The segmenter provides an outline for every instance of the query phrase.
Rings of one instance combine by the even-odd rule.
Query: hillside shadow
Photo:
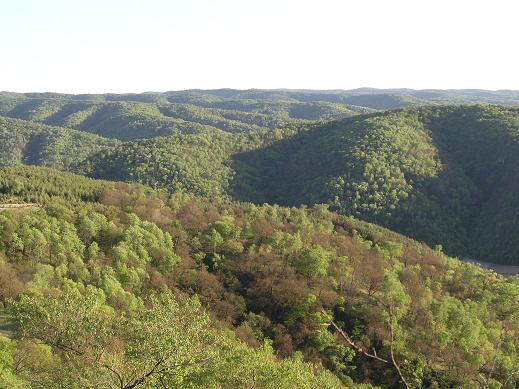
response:
[[[430,139],[438,151],[442,169],[436,176],[424,177],[407,175],[406,180],[414,185],[407,198],[401,198],[396,207],[378,213],[366,211],[362,212],[352,212],[348,205],[352,199],[344,195],[338,204],[326,186],[335,179],[346,175],[348,166],[356,166],[358,161],[350,165],[341,152],[342,144],[335,140],[344,135],[343,127],[360,118],[350,118],[342,121],[317,127],[309,131],[300,133],[290,138],[281,140],[264,148],[233,155],[231,161],[235,173],[230,186],[233,199],[260,204],[266,203],[287,206],[312,205],[327,202],[332,210],[386,227],[432,246],[442,245],[446,253],[455,256],[473,255],[476,250],[469,249],[469,228],[480,201],[480,194],[476,186],[454,159],[436,139]],[[363,166],[357,166],[352,175],[362,179]]]

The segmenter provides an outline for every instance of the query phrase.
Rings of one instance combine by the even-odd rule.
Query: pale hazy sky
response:
[[[519,89],[519,1],[515,0],[355,0],[141,0],[0,0],[0,90],[21,91],[51,91],[77,93],[162,91],[195,88],[289,88],[344,89],[368,87]]]

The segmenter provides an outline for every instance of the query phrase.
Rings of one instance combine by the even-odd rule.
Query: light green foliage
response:
[[[127,312],[114,311],[104,304],[103,293],[90,287],[82,294],[76,290],[66,291],[56,297],[41,299],[23,296],[11,307],[12,313],[19,324],[21,336],[38,340],[50,346],[61,362],[60,371],[47,374],[26,374],[30,384],[50,388],[59,387],[65,381],[75,387],[97,387],[101,385],[111,388],[152,387],[164,385],[182,388],[203,387],[245,388],[251,385],[260,388],[341,388],[339,381],[329,374],[314,374],[313,367],[298,357],[276,362],[271,346],[267,344],[256,349],[248,348],[225,333],[219,333],[210,327],[209,319],[196,299],[177,298],[170,293],[152,295],[143,307]],[[0,355],[5,355],[1,363],[8,364],[12,363],[13,346]],[[36,378],[43,381],[30,381]]]
[[[218,253],[234,255],[241,253],[244,249],[242,243],[240,242],[241,228],[235,224],[233,216],[225,216],[220,219],[210,224],[207,230],[202,237],[202,243],[205,249],[209,253]]]
[[[137,297],[123,288],[121,283],[125,281],[128,282],[128,278],[123,278],[127,275],[125,273],[121,274],[122,279],[118,280],[116,273],[112,267],[107,266],[101,271],[99,283],[101,288],[105,293],[108,301],[112,304],[124,309],[137,308],[141,303]],[[140,287],[140,279],[139,278],[134,282]]]
[[[0,313],[0,331],[15,338],[5,360],[14,380],[29,382],[32,387],[129,387],[173,348],[180,350],[134,387],[165,387],[156,380],[167,380],[167,387],[203,388],[268,387],[339,387],[339,382],[354,389],[357,381],[388,388],[398,386],[404,377],[413,387],[513,387],[518,385],[519,293],[517,278],[505,278],[484,269],[449,258],[445,254],[386,229],[329,211],[326,205],[287,208],[278,205],[238,203],[217,196],[209,200],[186,193],[153,190],[141,185],[103,182],[41,168],[20,166],[0,170],[1,201],[36,202],[40,205],[0,211],[0,309],[10,308],[18,327]],[[419,178],[413,177],[411,193],[432,194],[432,188],[418,185]],[[479,129],[483,133],[495,108],[487,108]],[[28,362],[23,370],[16,369],[16,359],[23,355]],[[429,109],[442,117],[445,108]],[[477,158],[469,164],[488,166]],[[412,123],[414,109],[404,121]],[[482,109],[462,109],[475,114]],[[423,120],[424,129],[433,127]],[[452,204],[436,193],[441,201]]]
[[[292,92],[279,92],[276,102],[266,91],[218,91],[208,93],[91,96],[75,105],[26,101],[14,114],[48,122],[65,119],[99,133],[120,121],[111,134],[128,129],[127,137],[138,136],[155,117],[159,126],[169,99],[178,105],[169,112],[227,128],[229,133],[214,129],[121,143],[88,156],[90,172],[124,172],[124,179],[147,182],[164,191],[138,185],[97,181],[48,169],[20,165],[0,170],[0,201],[36,202],[40,205],[0,211],[0,309],[12,307],[18,328],[0,315],[0,331],[15,338],[1,358],[13,382],[29,382],[32,387],[122,387],[118,375],[130,386],[172,349],[178,348],[180,365],[170,359],[135,387],[291,387],[335,387],[363,382],[387,388],[398,386],[403,376],[413,387],[517,387],[519,313],[517,281],[447,257],[444,253],[380,227],[332,212],[328,208],[382,223],[432,243],[445,245],[445,252],[470,247],[479,252],[514,253],[514,234],[517,109],[498,107],[423,107],[370,115],[324,124],[278,130],[273,123],[304,114],[296,110],[311,105],[319,115],[331,106],[298,102]],[[310,208],[231,202],[228,198],[244,188],[253,192],[258,203],[266,200],[285,204],[324,203]],[[263,133],[238,132],[241,121],[257,126],[271,126]],[[333,106],[346,96],[329,93],[326,97]],[[23,355],[28,362],[25,369],[16,369],[16,359]],[[8,113],[19,104],[0,103]],[[124,104],[104,104],[109,100],[123,100]],[[183,107],[188,101],[203,108]],[[209,200],[187,192],[210,196]],[[143,122],[128,123],[139,116]]]
[[[16,343],[0,336],[0,389],[21,389],[28,388],[27,384],[15,374],[14,369],[14,355],[16,351]]]
[[[327,274],[329,263],[331,259],[331,254],[322,247],[320,246],[315,246],[309,249],[308,249],[301,254],[292,261],[292,266],[294,266],[298,272],[306,276],[311,277],[326,276]]]
[[[256,388],[273,389],[278,388],[283,389],[300,388],[315,389],[320,388],[329,389],[342,387],[339,380],[328,373],[314,374],[312,364],[305,363],[300,355],[280,361],[276,361],[271,345],[266,343],[255,349],[246,348],[241,345],[232,350],[228,360],[224,360],[224,364],[218,369],[216,375],[224,388]]]
[[[396,242],[386,241],[379,245],[379,244],[375,245],[374,249],[376,250],[382,255],[388,259],[393,258],[401,258],[401,257],[403,253],[403,245],[400,243]]]
[[[477,359],[484,357],[485,352],[489,345],[485,344],[487,341],[484,328],[476,313],[470,303],[464,304],[456,299],[446,296],[440,301],[436,302],[431,306],[435,321],[435,337],[441,348],[445,348],[449,346],[458,346],[466,352],[468,357]],[[474,361],[474,363],[480,365],[482,361]]]
[[[78,238],[74,225],[62,219],[57,219],[53,217],[49,217],[45,212],[38,212],[27,215],[22,220],[19,227],[14,231],[10,237],[10,241],[6,242],[7,251],[14,260],[23,258],[36,263],[49,263],[56,266],[63,264],[68,267],[71,277],[82,280],[87,279],[88,272],[83,261],[84,245],[82,241]]]
[[[348,382],[350,380],[349,375],[353,370],[351,362],[356,353],[348,346],[338,343],[336,337],[331,333],[325,329],[322,328],[317,330],[312,334],[311,339],[312,343],[317,350],[326,354],[327,356],[325,363],[328,368],[344,381]]]
[[[393,271],[387,270],[382,283],[381,292],[381,297],[386,303],[387,307],[391,308],[391,313],[397,320],[403,316],[408,311],[411,300],[410,296],[406,293],[404,285],[400,281],[397,274]]]
[[[300,234],[298,232],[294,234],[287,233],[277,230],[271,235],[270,241],[273,248],[285,254],[297,252],[303,247]]]
[[[48,297],[42,300],[24,296],[11,308],[14,316],[20,326],[20,334],[24,337],[37,339],[51,346],[61,359],[62,367],[61,373],[66,381],[75,382],[77,387],[94,387],[104,382],[110,387],[128,387],[132,384],[150,385],[160,379],[170,382],[182,382],[184,376],[188,374],[191,366],[196,366],[214,357],[216,350],[211,352],[209,348],[217,339],[211,330],[207,328],[208,319],[200,310],[199,304],[194,300],[176,301],[171,294],[164,294],[151,297],[146,308],[141,308],[127,313],[115,312],[104,304],[102,292],[89,287],[84,294],[74,290],[66,291],[56,297]],[[46,383],[47,387],[58,387],[59,382],[52,380]]]
[[[132,267],[145,272],[147,265],[152,265],[164,273],[168,273],[172,271],[174,266],[178,262],[178,258],[173,250],[173,244],[171,236],[152,223],[140,220],[135,216],[133,223],[124,233],[122,239],[113,249],[114,258],[119,267]]]

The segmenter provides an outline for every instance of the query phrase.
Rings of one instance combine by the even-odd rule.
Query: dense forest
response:
[[[519,381],[519,282],[448,257],[420,243],[380,227],[327,211],[327,207],[295,208],[206,199],[180,191],[170,194],[142,186],[94,180],[45,168],[19,166],[0,170],[0,191],[3,203],[36,204],[32,206],[0,210],[0,296],[5,309],[0,329],[6,337],[0,339],[0,376],[5,388],[101,387],[330,388],[348,387],[513,388]]]
[[[236,173],[234,193],[238,198],[260,203],[265,202],[289,205],[326,203],[339,212],[380,224],[426,242],[430,245],[441,245],[451,254],[505,263],[517,263],[519,251],[515,237],[519,232],[516,186],[519,169],[519,109],[493,106],[441,106],[403,109],[327,123],[312,130],[276,143],[271,146],[234,156]]]
[[[484,261],[519,264],[519,187],[519,93],[507,91],[370,90],[334,91],[221,89],[120,95],[85,95],[0,93],[0,389],[7,388],[452,388],[515,388],[519,386],[519,277],[505,277],[453,257],[468,257]]]
[[[455,91],[438,93],[417,91],[402,94],[405,104],[380,104],[395,96],[396,91],[373,92],[247,91],[220,90],[175,92],[137,95],[100,95],[0,94],[0,112],[8,117],[0,117],[0,161],[3,167],[21,163],[56,168],[97,178],[141,183],[173,192],[180,189],[196,195],[229,198],[261,204],[299,205],[328,204],[332,210],[382,225],[434,246],[441,245],[448,254],[499,263],[518,263],[519,247],[514,237],[519,230],[515,182],[519,162],[517,158],[517,135],[519,128],[518,108],[492,105],[437,105],[451,96],[453,101],[486,101],[492,97],[513,104],[513,93]],[[374,106],[408,106],[400,109],[374,112]],[[344,103],[351,97],[364,106]]]

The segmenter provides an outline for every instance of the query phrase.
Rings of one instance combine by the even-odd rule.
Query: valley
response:
[[[519,274],[519,266],[515,265],[504,265],[493,263],[486,262],[476,261],[469,259],[464,259],[463,262],[473,263],[477,264],[486,269],[490,269],[501,275],[506,276],[514,276]]]
[[[512,388],[518,384],[519,358],[519,196],[519,96],[516,92],[377,90],[331,91],[225,89],[122,95],[85,95],[0,93],[0,388],[134,388],[350,388],[355,389],[430,388]]]
[[[0,389],[519,389],[519,91],[517,37],[519,2],[455,1],[165,0],[136,1],[118,0],[18,0],[2,2],[0,17],[3,56],[0,65]]]
[[[20,163],[49,167],[102,179],[137,182],[171,192],[178,190],[202,196],[217,196],[242,201],[290,206],[327,204],[331,210],[379,224],[434,246],[440,245],[452,256],[469,256],[482,261],[513,265],[519,254],[519,246],[513,238],[519,229],[517,200],[514,196],[518,170],[519,109],[513,106],[514,100],[504,100],[510,105],[441,105],[443,99],[415,100],[412,106],[377,112],[372,108],[383,94],[351,94],[362,97],[365,105],[353,108],[345,103],[349,97],[315,92],[313,102],[305,91],[259,91],[241,92],[229,90],[166,93],[161,95],[23,96],[2,95],[0,112],[20,119],[0,118],[0,135],[4,140],[0,149],[0,160],[4,166]],[[88,108],[73,129],[48,126],[68,123],[60,119],[66,114],[77,117],[85,105],[103,111],[103,115],[95,114]],[[297,104],[307,104],[315,110],[311,120],[292,116]],[[162,129],[149,134],[146,130],[164,120],[182,120],[183,128],[172,122],[161,122]],[[99,129],[92,135],[86,127]],[[488,95],[482,93],[481,102],[487,101]],[[134,126],[138,123],[144,129],[142,133]],[[269,123],[266,117],[279,119]],[[169,116],[160,117],[166,110]]]

